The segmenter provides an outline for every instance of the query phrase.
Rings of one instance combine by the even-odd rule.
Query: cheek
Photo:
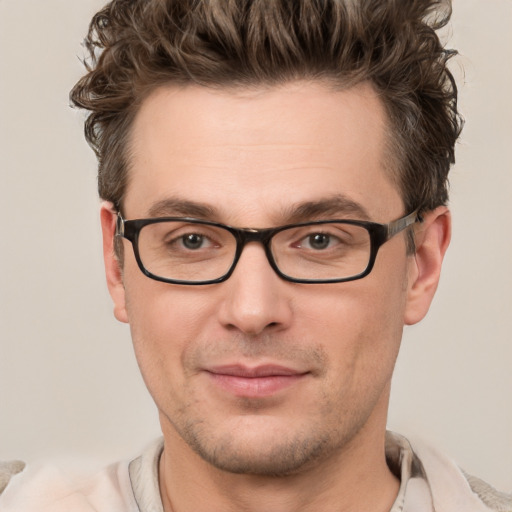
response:
[[[164,379],[178,381],[181,377],[181,361],[188,347],[207,333],[212,330],[211,321],[213,317],[212,307],[201,294],[192,288],[178,287],[149,279],[136,269],[133,274],[126,272],[125,279],[126,308],[131,331],[135,354],[146,384],[153,395],[156,386],[164,386]]]
[[[302,331],[318,336],[317,340],[331,356],[330,363],[339,371],[352,375],[358,379],[381,373],[390,375],[397,355],[402,335],[406,292],[406,282],[405,273],[399,272],[385,276],[379,275],[377,272],[359,281],[344,283],[318,291],[317,301],[310,297],[299,307],[303,312]]]
[[[209,306],[204,289],[197,287],[173,285],[153,280],[144,275],[137,267],[135,261],[131,261],[125,265],[124,280],[126,299],[126,306],[129,322],[137,334],[157,342],[163,339],[171,340],[168,338],[181,339],[189,331],[200,328],[202,318],[209,315]]]

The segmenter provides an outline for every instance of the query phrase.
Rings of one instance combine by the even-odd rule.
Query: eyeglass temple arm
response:
[[[416,210],[404,217],[388,224],[387,227],[387,237],[388,239],[392,237],[405,229],[416,222],[420,222],[423,220],[419,214],[419,209]]]
[[[123,237],[124,235],[124,220],[120,212],[117,212],[116,227],[116,229],[115,236],[119,236]]]

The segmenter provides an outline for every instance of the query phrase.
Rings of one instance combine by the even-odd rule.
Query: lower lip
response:
[[[209,373],[210,377],[218,387],[238,397],[259,398],[270,396],[295,384],[299,381],[304,378],[306,374],[283,375],[256,377],[251,378],[221,374]]]

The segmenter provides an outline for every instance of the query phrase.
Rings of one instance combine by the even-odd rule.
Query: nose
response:
[[[292,318],[292,305],[291,301],[293,284],[282,280],[274,271],[268,261],[263,247],[259,243],[250,242],[244,248],[234,271],[228,280],[221,284],[224,293],[222,303],[219,310],[220,321],[225,328],[238,331],[247,335],[256,336],[266,332],[282,330],[289,326]]]

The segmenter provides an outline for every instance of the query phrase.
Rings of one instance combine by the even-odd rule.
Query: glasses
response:
[[[125,238],[131,242],[139,268],[149,278],[168,283],[188,285],[203,285],[223,282],[231,276],[246,244],[256,242],[263,245],[269,263],[276,273],[285,280],[297,283],[332,283],[356,280],[365,277],[373,268],[378,250],[387,241],[420,219],[417,211],[387,224],[355,220],[330,220],[306,222],[265,229],[236,228],[218,223],[192,218],[178,218],[172,217],[126,220],[118,213],[115,236]]]

